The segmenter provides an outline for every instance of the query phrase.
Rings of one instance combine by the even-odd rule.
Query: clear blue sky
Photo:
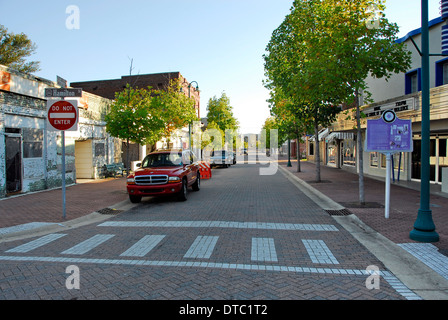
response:
[[[37,44],[37,52],[31,59],[41,61],[41,70],[35,75],[55,81],[57,74],[70,82],[118,78],[129,73],[130,59],[133,58],[134,74],[141,74],[178,71],[189,81],[197,81],[201,91],[201,116],[205,117],[208,100],[225,92],[230,99],[234,112],[240,123],[242,133],[258,133],[264,121],[270,114],[266,99],[270,96],[263,86],[264,70],[262,56],[273,32],[288,14],[293,0],[139,0],[118,1],[114,0],[44,0],[38,1],[26,0],[0,0],[0,21],[10,32],[27,34],[31,40]],[[420,0],[386,0],[386,17],[400,26],[400,37],[421,26]],[[66,7],[74,4],[80,9],[80,29],[66,29],[67,12]],[[429,0],[430,20],[439,16],[439,0]]]

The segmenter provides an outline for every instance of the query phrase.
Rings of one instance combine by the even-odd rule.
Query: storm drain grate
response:
[[[97,212],[104,215],[116,215],[122,212],[123,212],[123,210],[119,210],[110,208],[106,208],[102,209],[97,211]]]
[[[338,210],[324,210],[331,216],[343,216],[352,215],[353,213],[347,209],[345,207],[344,209]]]

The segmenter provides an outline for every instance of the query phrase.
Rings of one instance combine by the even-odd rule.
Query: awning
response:
[[[343,140],[345,139],[350,140],[354,140],[354,133],[348,132],[331,132],[326,139],[326,142],[329,142],[336,139]]]
[[[323,141],[321,140],[323,139],[329,135],[329,133],[330,133],[328,128],[324,128],[326,129],[322,129],[318,134],[318,137],[319,141]],[[308,140],[313,141],[315,140],[315,136],[314,135]]]

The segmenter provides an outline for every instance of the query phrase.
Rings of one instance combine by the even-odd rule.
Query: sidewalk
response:
[[[420,198],[419,183],[403,181],[391,183],[390,204],[390,212],[389,219],[385,219],[385,181],[378,178],[364,177],[366,206],[360,207],[359,203],[359,192],[358,175],[344,170],[321,165],[321,183],[315,183],[316,171],[314,162],[301,161],[301,172],[297,172],[297,160],[291,160],[292,167],[287,167],[287,157],[282,155],[279,159],[279,164],[293,174],[347,209],[358,217],[364,223],[396,244],[415,243],[409,236],[415,222],[420,205]],[[448,195],[443,195],[440,191],[440,186],[431,185],[430,206],[436,230],[440,237],[439,241],[431,244],[438,248],[440,253],[448,257]]]
[[[0,199],[0,231],[5,228],[31,223],[61,223],[86,216],[93,212],[107,208],[113,205],[128,199],[126,191],[125,177],[115,179],[111,178],[100,180],[95,180],[71,185],[66,187],[66,212],[65,221],[63,218],[63,209],[62,190],[61,188],[36,192]]]

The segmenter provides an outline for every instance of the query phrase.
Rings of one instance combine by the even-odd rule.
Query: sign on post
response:
[[[411,120],[404,120],[398,118],[393,110],[388,110],[383,113],[381,118],[374,120],[367,120],[367,137],[365,150],[368,152],[379,152],[386,155],[386,177],[385,214],[386,219],[389,219],[390,197],[391,160],[393,154],[401,152],[413,152],[412,129],[412,124]]]
[[[47,101],[47,121],[49,125],[47,129],[54,131],[77,131],[78,123],[78,115],[77,100],[61,100],[57,101]]]
[[[78,102],[75,100],[64,100],[65,97],[82,97],[82,89],[52,88],[45,88],[45,97],[56,97],[62,99],[57,101],[51,100],[47,100],[47,130],[54,131],[61,131],[62,149],[62,187],[63,209],[63,218],[65,221],[66,215],[66,195],[65,176],[66,172],[65,165],[65,131],[78,131]]]

